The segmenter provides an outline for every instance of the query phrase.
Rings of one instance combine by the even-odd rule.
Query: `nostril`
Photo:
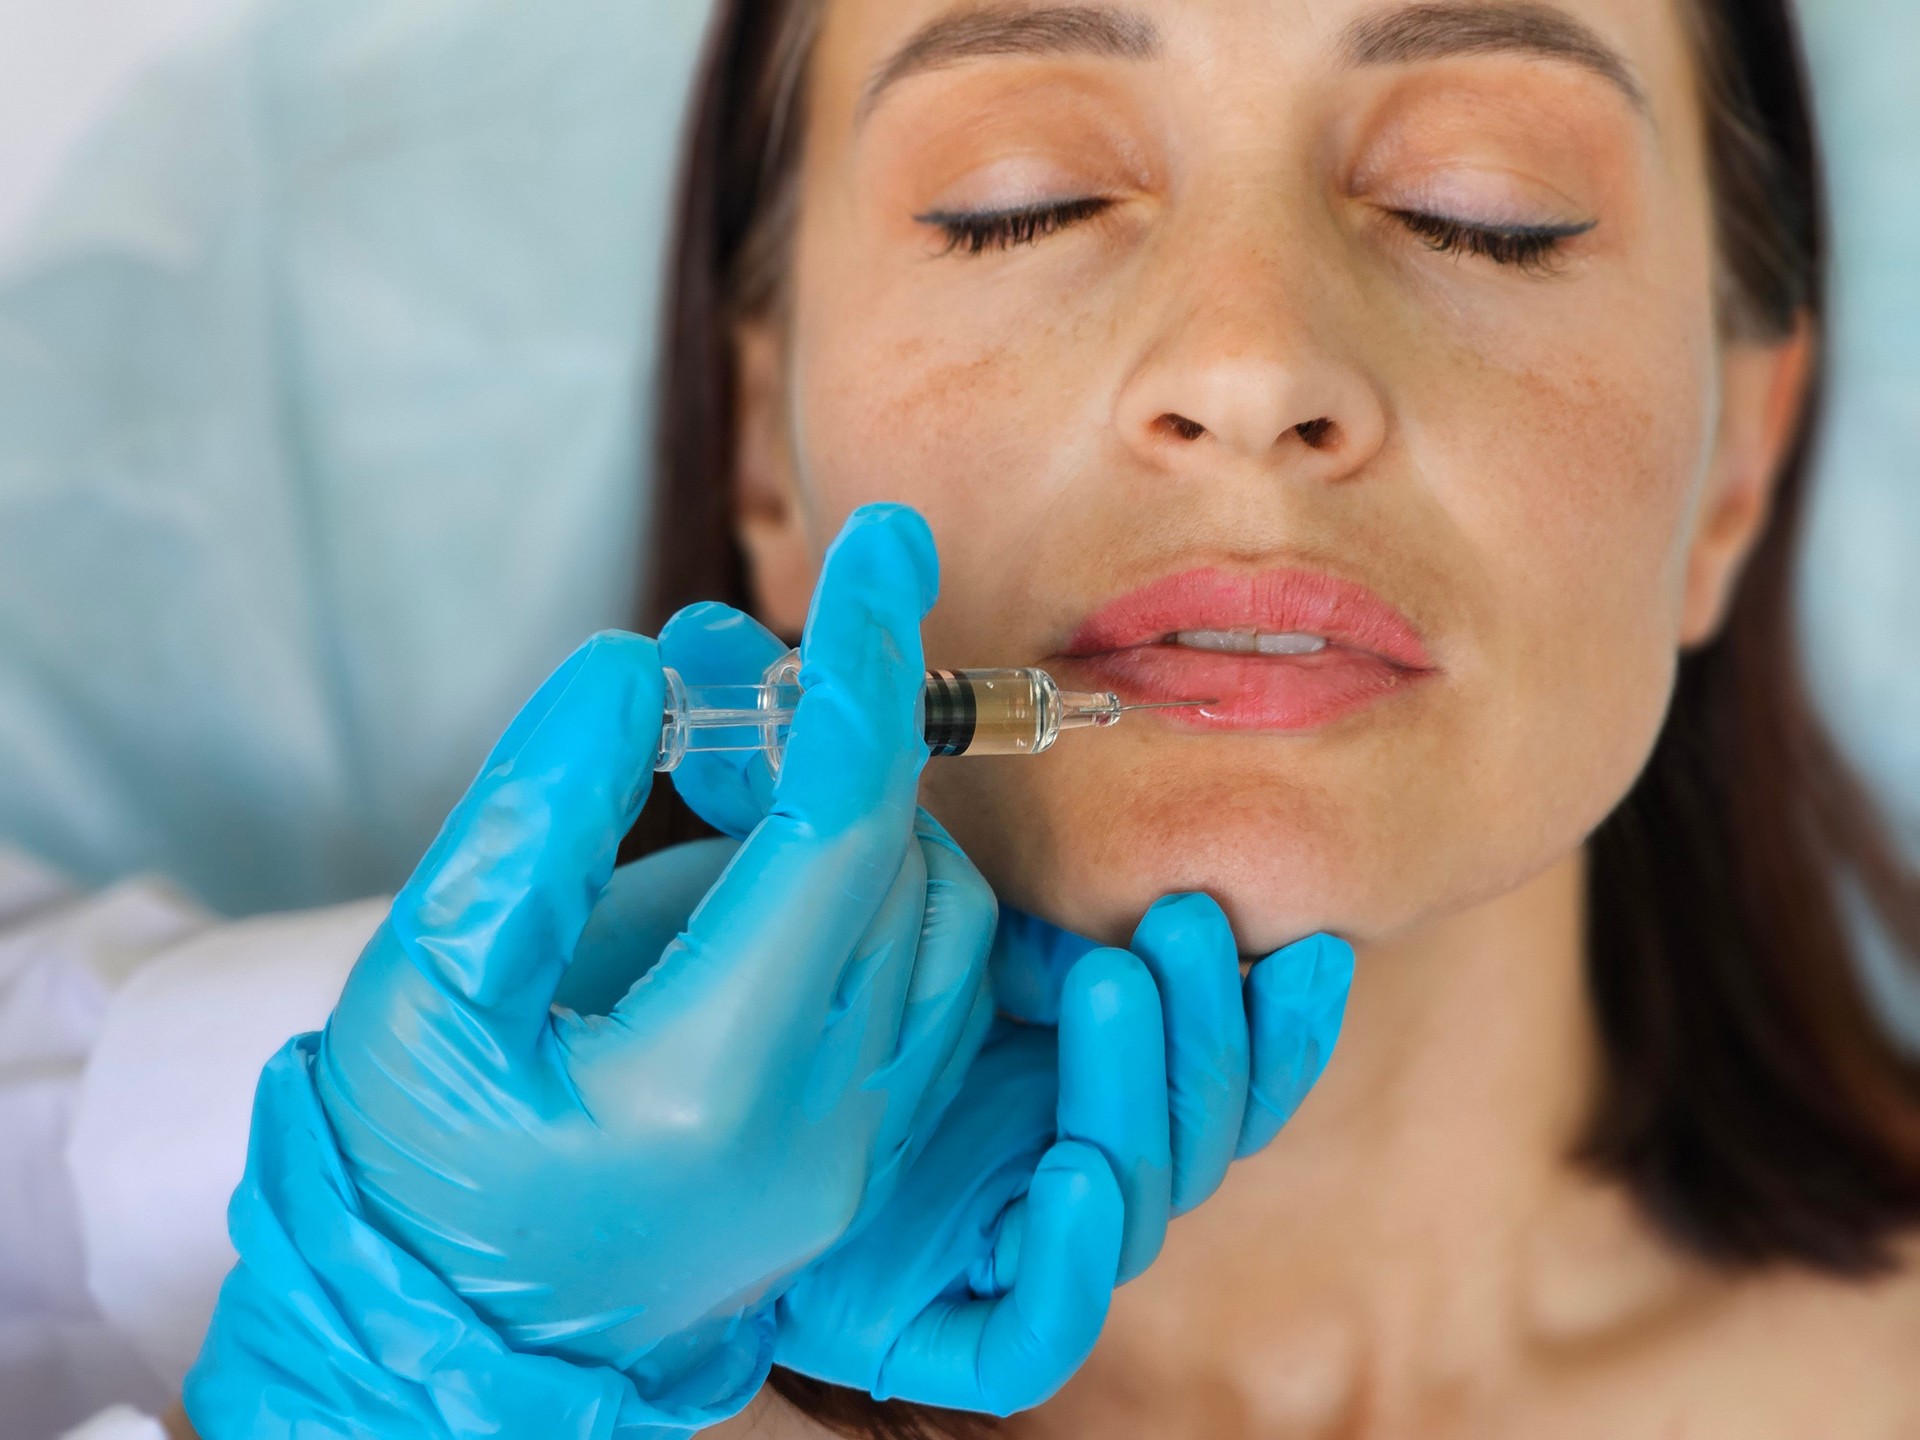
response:
[[[1325,416],[1297,425],[1294,430],[1308,447],[1315,450],[1331,449],[1338,441],[1337,427],[1334,421]]]
[[[1340,442],[1340,427],[1323,415],[1316,420],[1303,420],[1294,427],[1294,433],[1308,443],[1308,449],[1330,449]]]
[[[1341,438],[1338,423],[1329,417],[1321,417],[1294,425],[1291,430],[1311,449],[1319,451],[1337,449]],[[1160,434],[1188,442],[1196,441],[1210,433],[1206,425],[1174,412],[1165,412],[1154,423],[1154,429]]]

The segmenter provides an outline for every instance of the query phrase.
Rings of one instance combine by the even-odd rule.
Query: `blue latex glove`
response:
[[[1214,1193],[1234,1156],[1251,1154],[1272,1138],[1321,1074],[1337,1039],[1354,967],[1351,949],[1333,936],[1315,935],[1258,961],[1243,986],[1231,930],[1218,906],[1205,895],[1176,895],[1152,906],[1127,951],[1101,948],[1006,911],[995,965],[1013,972],[1064,965],[1051,1005],[1056,1030],[1003,1022],[900,1187],[869,1223],[807,1272],[780,1302],[777,1360],[792,1369],[881,1396],[1004,1415],[1041,1403],[1063,1385],[1090,1353],[1106,1314],[1110,1288],[1143,1271],[1160,1250],[1170,1214],[1185,1213]],[[1116,1238],[1084,1215],[1063,1221],[1059,1171],[1082,1175],[1088,1149],[1106,1158],[1123,1200],[1122,1233]],[[1093,1285],[1101,1263],[1116,1279]]]
[[[987,1027],[985,962],[996,914],[990,891],[947,839],[915,816],[923,664],[916,626],[935,595],[935,558],[923,521],[896,506],[856,514],[828,557],[803,648],[805,689],[772,805],[656,964],[602,1016],[550,1007],[592,916],[600,950],[658,940],[658,914],[684,902],[702,864],[663,856],[656,904],[643,866],[609,893],[614,852],[648,790],[663,693],[656,647],[639,637],[601,636],[566,664],[515,721],[357,965],[323,1039],[290,1046],[262,1082],[249,1173],[232,1211],[240,1257],[187,1390],[188,1412],[204,1436],[365,1433],[406,1420],[418,1430],[600,1435],[651,1422],[708,1425],[746,1402],[766,1374],[777,1295],[882,1199],[964,1073]]]
[[[1323,1071],[1337,1039],[1353,974],[1352,950],[1334,936],[1315,935],[1264,958],[1242,979],[1237,945],[1223,911],[1206,895],[1171,895],[1154,904],[1125,950],[1101,947],[1015,910],[1002,911],[992,973],[1001,1010],[1027,1024],[1001,1023],[900,1187],[865,1225],[805,1273],[780,1301],[777,1359],[794,1370],[880,1396],[1003,1415],[1042,1403],[1086,1360],[1103,1324],[1112,1288],[1144,1271],[1161,1248],[1169,1217],[1195,1208],[1218,1188],[1234,1158],[1255,1153],[1273,1138]],[[739,683],[756,678],[784,647],[752,621],[720,606],[685,610],[662,633],[663,657],[701,683]],[[748,834],[770,795],[771,774],[752,751],[691,756],[675,778],[683,795],[716,829]]]

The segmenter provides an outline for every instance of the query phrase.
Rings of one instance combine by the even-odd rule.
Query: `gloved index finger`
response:
[[[1063,989],[1059,1029],[1059,1138],[1086,1141],[1107,1157],[1125,1200],[1125,1223],[1119,1271],[1121,1284],[1143,1272],[1161,1250],[1170,1216],[1173,1171],[1164,1018],[1157,989],[1145,963],[1129,951],[1100,948],[1076,963]]]
[[[918,626],[938,594],[938,564],[931,533],[917,512],[901,505],[868,505],[854,512],[826,557],[803,638],[800,699],[790,731],[774,801],[774,812],[824,830],[841,831],[881,810],[909,829],[920,770],[927,757],[920,709],[926,674]]]
[[[391,908],[390,929],[415,968],[480,1011],[490,1012],[491,1028],[530,1036],[543,1026],[558,980],[613,869],[616,851],[649,791],[661,727],[663,686],[655,644],[642,636],[608,632],[592,638],[560,667],[515,718]]]
[[[1354,976],[1354,950],[1335,935],[1320,933],[1283,948],[1255,964],[1245,983],[1245,1002],[1251,1029],[1251,1085],[1237,1152],[1242,1157],[1256,1153],[1273,1139],[1321,1076],[1336,1046]]]
[[[1174,1214],[1183,1214],[1209,1197],[1224,1179],[1241,1135],[1249,1087],[1250,1043],[1236,941],[1226,916],[1212,897],[1197,892],[1163,897],[1151,907],[1135,931],[1131,949],[1145,962],[1159,989],[1166,1031],[1174,1174],[1172,1199]]]
[[[754,1023],[781,1028],[829,1003],[840,974],[886,897],[912,842],[918,775],[927,755],[917,707],[925,676],[917,625],[933,599],[936,580],[932,540],[919,516],[900,506],[871,506],[856,513],[827,557],[803,649],[802,693],[771,811],[748,838],[690,922],[678,955],[669,955],[621,1014],[643,1028],[642,1011],[669,1016],[675,1007],[663,994],[684,982],[712,987],[716,968],[755,1000],[741,1011]]]

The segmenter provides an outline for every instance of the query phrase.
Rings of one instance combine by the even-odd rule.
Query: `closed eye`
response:
[[[1403,210],[1390,213],[1434,252],[1472,256],[1538,275],[1551,272],[1551,261],[1565,242],[1595,229],[1595,222],[1536,225],[1486,225],[1419,211]],[[1115,202],[1103,197],[1082,197],[1038,205],[982,211],[931,211],[915,217],[916,222],[937,229],[946,241],[942,254],[976,255],[1029,245],[1108,211]]]
[[[1565,242],[1593,230],[1596,222],[1516,226],[1485,225],[1422,212],[1401,210],[1390,213],[1434,252],[1480,257],[1533,274],[1551,274],[1552,262]]]
[[[1010,209],[967,212],[932,211],[915,217],[916,222],[940,230],[947,242],[942,254],[962,253],[975,256],[990,250],[1003,251],[1034,243],[1057,232],[1090,219],[1111,208],[1115,201],[1099,197],[1086,197]]]

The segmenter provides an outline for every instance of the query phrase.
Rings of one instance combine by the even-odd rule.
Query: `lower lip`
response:
[[[1191,710],[1171,709],[1160,713],[1182,729],[1310,731],[1367,709],[1430,678],[1435,673],[1396,665],[1371,654],[1335,645],[1308,656],[1250,656],[1202,651],[1161,644],[1126,648],[1070,661],[1076,683],[1117,691],[1127,703],[1153,703],[1203,698],[1214,702]]]

